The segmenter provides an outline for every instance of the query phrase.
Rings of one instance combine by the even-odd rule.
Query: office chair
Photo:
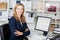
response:
[[[6,24],[1,25],[2,29],[1,33],[2,32],[1,38],[3,38],[0,40],[9,40],[10,34],[9,24],[8,23]],[[25,36],[23,40],[28,40],[27,36],[26,38]]]
[[[1,25],[2,29],[1,30],[2,35],[1,33],[1,40],[9,40],[10,34],[9,24],[8,23],[6,24]]]

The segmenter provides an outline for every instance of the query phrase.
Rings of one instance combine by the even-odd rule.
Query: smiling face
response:
[[[14,13],[13,16],[17,19],[15,20],[19,20],[20,22],[20,20],[24,15],[23,16],[24,12],[24,9],[25,11],[24,6],[23,4],[16,4],[16,5],[14,9]]]
[[[17,5],[16,12],[19,18],[23,13],[24,11],[24,7],[21,5],[19,5],[18,7]]]

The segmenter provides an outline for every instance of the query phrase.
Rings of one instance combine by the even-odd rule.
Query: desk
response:
[[[29,40],[47,40],[46,38],[48,37],[43,35],[43,33],[39,31],[39,32],[38,31],[35,31],[35,30],[31,31],[31,34],[29,36],[27,36]],[[49,39],[48,40],[49,40]]]
[[[31,24],[32,23],[29,23],[27,24],[31,32],[29,36],[27,36],[29,40],[42,40],[46,39],[46,36],[43,36],[43,32],[41,31],[34,30],[35,26],[35,23]],[[32,26],[31,27],[31,25],[32,25]]]
[[[46,36],[35,34],[31,35],[33,36],[28,36],[28,39],[31,40],[46,40]]]
[[[60,34],[60,28],[56,28],[52,31],[55,33]]]

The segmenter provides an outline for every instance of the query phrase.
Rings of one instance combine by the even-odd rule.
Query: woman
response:
[[[28,28],[25,20],[25,16],[23,15],[24,13],[24,5],[22,4],[17,4],[14,9],[14,13],[10,20],[9,21],[10,32],[10,36],[9,40],[24,40],[24,38],[30,34],[30,32],[29,28]]]

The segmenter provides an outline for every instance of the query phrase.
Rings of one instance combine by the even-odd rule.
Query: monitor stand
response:
[[[43,35],[46,36],[47,36],[48,32],[44,31],[43,30]]]

